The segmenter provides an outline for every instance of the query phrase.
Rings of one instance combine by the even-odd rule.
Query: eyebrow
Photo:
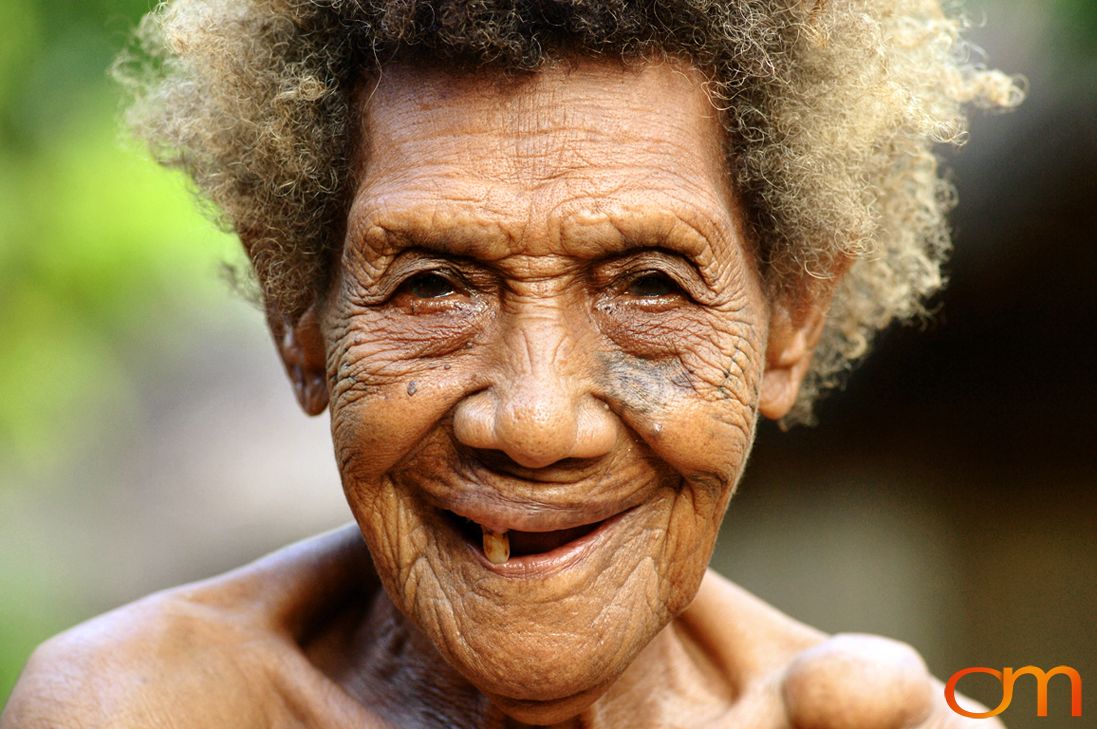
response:
[[[438,216],[426,216],[416,208],[404,211],[387,211],[384,215],[370,216],[356,237],[378,255],[389,256],[414,248],[445,256],[491,261],[501,259],[512,253],[513,240],[500,224],[488,222],[482,219],[476,222],[455,220],[446,221],[440,224],[422,224],[424,216],[437,222]]]
[[[664,250],[702,267],[713,261],[718,245],[732,241],[723,239],[736,237],[736,232],[711,223],[701,226],[687,222],[682,214],[672,210],[655,208],[636,213],[627,210],[599,211],[578,210],[550,222],[544,235],[538,240],[521,241],[506,225],[476,212],[443,212],[416,207],[398,210],[392,208],[365,215],[356,238],[379,255],[388,256],[413,248],[445,256],[485,261],[496,261],[516,254],[535,255],[561,254],[592,258],[612,257],[639,250]],[[597,256],[579,250],[581,244],[597,244]]]
[[[716,238],[724,238],[718,230],[704,230],[686,222],[685,212],[666,208],[650,208],[638,213],[627,211],[606,211],[593,215],[580,213],[562,221],[561,236],[563,240],[599,240],[609,254],[628,252],[637,249],[661,249],[671,252],[696,263],[704,263],[715,251]]]

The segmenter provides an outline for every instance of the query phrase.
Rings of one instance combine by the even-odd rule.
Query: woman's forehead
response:
[[[365,159],[347,230],[353,238],[380,229],[392,239],[413,238],[432,248],[435,236],[455,247],[482,244],[488,257],[519,242],[558,253],[561,247],[613,247],[672,243],[686,255],[698,255],[706,245],[735,235],[719,117],[706,96],[701,75],[681,62],[626,66],[617,61],[583,59],[519,77],[456,74],[433,68],[404,65],[387,68],[369,97],[365,113]]]

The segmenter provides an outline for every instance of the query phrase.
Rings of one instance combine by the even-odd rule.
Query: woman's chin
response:
[[[497,710],[509,717],[523,723],[538,726],[545,726],[560,723],[578,715],[587,709],[604,694],[612,683],[612,680],[562,698],[548,699],[517,699],[507,696],[485,692]]]
[[[474,686],[502,707],[508,707],[507,714],[526,721],[520,714],[557,711],[551,707],[579,707],[577,711],[594,701],[625,671],[650,638],[649,631],[613,640],[608,636],[597,638],[575,634],[565,637],[544,633],[521,635],[497,635],[489,630],[472,637],[454,653],[446,654],[446,660]]]

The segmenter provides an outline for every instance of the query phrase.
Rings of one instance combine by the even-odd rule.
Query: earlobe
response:
[[[282,318],[273,321],[274,314],[267,318],[280,355],[300,406],[309,415],[318,415],[326,409],[329,397],[326,376],[326,356],[322,333],[315,307],[311,307],[295,322]]]
[[[766,354],[766,364],[759,401],[759,411],[764,417],[774,420],[779,420],[789,413],[796,401],[800,387],[809,369],[814,349],[821,335],[825,321],[826,301],[822,301],[795,312],[780,304],[774,306],[771,314]]]

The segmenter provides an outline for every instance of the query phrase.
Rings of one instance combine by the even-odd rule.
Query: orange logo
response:
[[[1071,717],[1082,717],[1082,680],[1078,671],[1068,666],[1058,666],[1048,671],[1030,665],[1016,670],[1009,667],[999,670],[983,667],[971,667],[960,670],[951,676],[945,686],[945,699],[951,709],[958,714],[972,718],[987,718],[996,716],[1008,709],[1013,699],[1014,685],[1018,677],[1029,675],[1033,676],[1037,683],[1037,716],[1045,718],[1048,714],[1048,684],[1051,678],[1060,675],[1069,677],[1071,688]],[[1003,688],[1003,698],[998,707],[991,711],[981,712],[968,711],[960,707],[956,700],[956,686],[960,679],[972,673],[981,673],[993,676],[999,680]]]

